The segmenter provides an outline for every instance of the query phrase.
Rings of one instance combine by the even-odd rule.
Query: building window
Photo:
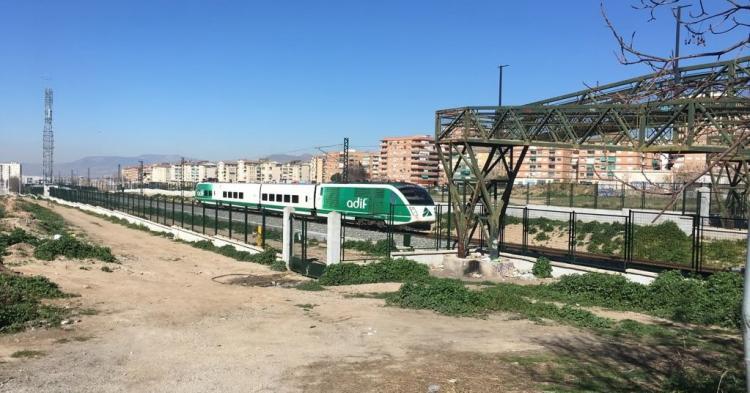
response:
[[[299,203],[299,196],[297,195],[293,195],[292,198],[292,203]]]

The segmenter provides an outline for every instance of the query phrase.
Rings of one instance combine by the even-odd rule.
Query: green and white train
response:
[[[427,190],[418,185],[406,183],[368,184],[267,184],[244,183],[197,183],[194,197],[202,203],[270,210],[280,212],[287,206],[294,207],[295,213],[326,217],[328,213],[333,211],[341,213],[344,219],[364,224],[381,226],[388,224],[428,228],[435,220],[435,205]]]

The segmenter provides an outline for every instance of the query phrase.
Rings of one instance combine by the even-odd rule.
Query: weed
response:
[[[92,258],[107,262],[115,262],[116,260],[109,247],[98,246],[84,242],[67,234],[63,234],[59,239],[49,239],[39,244],[34,251],[34,256],[38,259],[51,261],[60,255],[73,259],[81,259]]]
[[[315,304],[312,304],[306,303],[308,304],[295,304],[296,307],[299,307],[306,311],[312,310],[315,307],[319,305]]]
[[[395,259],[385,258],[380,261],[364,265],[345,263],[331,265],[327,266],[319,279],[320,285],[348,285],[383,282],[402,282],[410,280],[422,279],[429,276],[429,270],[427,266],[414,261],[403,259]]]
[[[50,234],[60,234],[64,232],[66,225],[64,219],[58,214],[47,208],[41,206],[35,203],[19,202],[17,204],[21,209],[30,213],[38,222],[41,228],[46,232]]]
[[[344,249],[348,249],[360,251],[372,255],[387,256],[389,251],[390,250],[395,248],[395,243],[391,242],[390,247],[388,240],[383,239],[375,242],[370,241],[350,240],[345,241],[342,246]]]
[[[314,280],[310,280],[301,283],[295,287],[295,288],[299,290],[310,291],[321,291],[325,290],[325,287],[321,285],[318,281]]]
[[[108,273],[112,273],[114,271],[111,268],[105,265],[101,267],[101,271]]]
[[[20,350],[22,351],[17,351],[9,355],[13,358],[33,358],[40,357],[45,355],[45,352],[41,351],[31,350]]]
[[[41,305],[40,299],[68,297],[68,295],[62,292],[56,284],[41,276],[28,277],[9,274],[0,274],[0,332],[9,332],[18,331],[29,325],[56,325],[67,315],[67,311],[57,307]]]
[[[542,257],[538,257],[533,267],[532,272],[533,275],[538,278],[548,278],[552,277],[552,267],[550,262],[548,258]]]

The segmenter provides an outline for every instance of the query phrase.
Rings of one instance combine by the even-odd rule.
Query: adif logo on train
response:
[[[347,200],[346,204],[347,208],[358,209],[365,209],[367,205],[367,198],[358,197],[357,199],[353,200]]]

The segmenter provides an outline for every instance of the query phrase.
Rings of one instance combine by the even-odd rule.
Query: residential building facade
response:
[[[438,184],[441,169],[438,164],[438,156],[433,137],[428,135],[417,135],[402,137],[392,137],[382,139],[380,145],[380,156],[378,166],[378,175],[382,181],[391,181],[415,183],[425,186],[434,186]]]

